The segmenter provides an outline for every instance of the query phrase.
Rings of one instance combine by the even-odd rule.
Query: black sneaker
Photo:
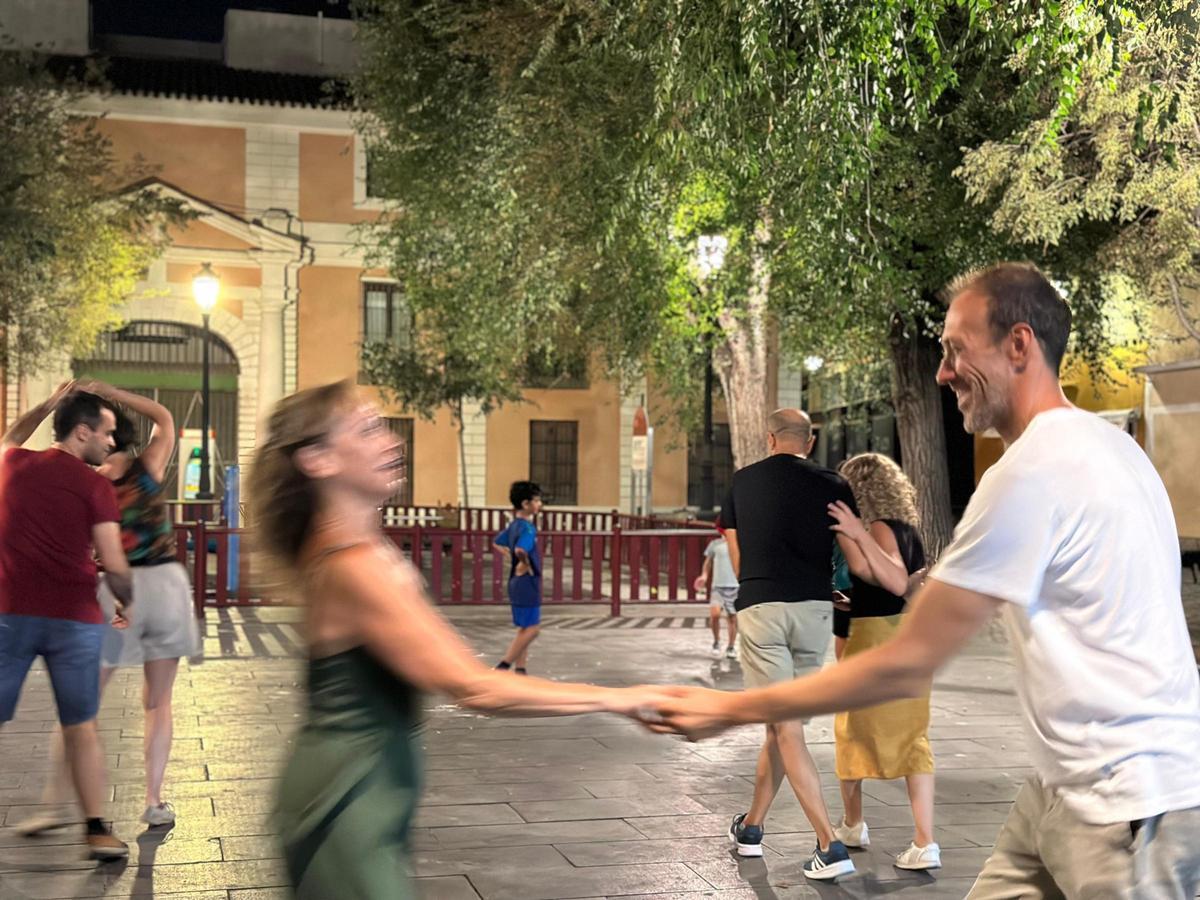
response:
[[[811,879],[822,880],[831,880],[843,875],[850,874],[855,871],[855,867],[844,844],[840,841],[834,840],[826,851],[822,852],[818,845],[815,849],[811,858],[804,864],[803,869],[805,876]]]
[[[763,853],[762,843],[763,833],[761,826],[743,825],[746,814],[739,814],[733,818],[728,834],[731,841],[736,847],[738,855],[744,857],[761,857]]]

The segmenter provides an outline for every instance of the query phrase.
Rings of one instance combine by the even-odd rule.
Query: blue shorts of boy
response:
[[[541,606],[515,606],[511,606],[513,626],[520,628],[526,628],[540,625]]]
[[[101,650],[107,625],[47,617],[7,614],[0,614],[0,724],[13,718],[24,682],[35,658],[41,655],[47,668],[55,698],[60,724],[67,727],[93,720],[98,712],[100,699],[99,684]]]

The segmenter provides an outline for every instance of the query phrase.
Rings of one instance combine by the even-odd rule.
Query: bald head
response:
[[[811,449],[813,433],[811,420],[807,414],[801,410],[792,408],[784,408],[771,413],[767,420],[769,448],[771,453],[786,453],[807,455]]]

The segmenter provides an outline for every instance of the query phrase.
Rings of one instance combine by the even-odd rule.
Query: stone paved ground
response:
[[[931,735],[939,766],[937,820],[945,867],[933,876],[896,871],[889,861],[911,838],[903,782],[867,783],[865,803],[874,843],[855,857],[860,873],[835,885],[811,885],[800,871],[814,838],[786,786],[771,814],[763,860],[740,860],[729,852],[724,833],[731,816],[747,807],[760,731],[746,728],[700,746],[648,735],[616,718],[488,720],[444,706],[431,707],[426,730],[428,784],[414,837],[414,866],[422,896],[439,900],[631,897],[784,900],[805,897],[962,897],[984,860],[1017,787],[1030,770],[1012,691],[1013,670],[1004,647],[982,639],[937,678]],[[100,715],[113,783],[111,816],[133,850],[128,864],[99,866],[83,861],[82,834],[74,828],[37,840],[20,839],[12,826],[35,809],[44,777],[44,753],[53,715],[45,672],[32,673],[16,720],[0,731],[0,891],[2,900],[151,896],[183,900],[284,900],[283,871],[267,820],[279,767],[300,714],[295,609],[210,613],[205,660],[182,669],[176,695],[176,747],[166,790],[180,817],[173,830],[141,827],[141,715],[137,673],[120,673]],[[612,621],[600,609],[550,610],[532,665],[536,673],[608,684],[672,681],[738,687],[737,663],[710,661],[701,607],[640,608]],[[450,615],[489,661],[511,636],[501,610],[460,608]],[[832,771],[832,722],[822,717],[809,728],[815,757],[825,773]],[[834,816],[840,812],[835,779],[825,774],[826,792]]]

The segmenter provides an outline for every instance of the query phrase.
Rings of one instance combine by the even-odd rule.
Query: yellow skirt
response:
[[[930,717],[930,693],[927,689],[922,697],[894,701],[837,715],[835,722],[836,752],[836,772],[840,780],[877,779],[893,779],[909,775],[933,773],[934,762],[927,735]],[[842,659],[875,647],[891,639],[899,629],[903,619],[903,613],[894,616],[854,618]]]

